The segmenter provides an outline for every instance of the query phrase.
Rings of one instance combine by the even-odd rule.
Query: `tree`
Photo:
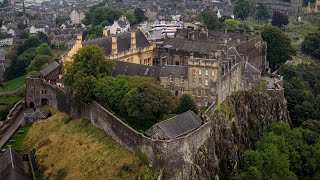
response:
[[[198,113],[198,109],[196,104],[192,97],[189,95],[185,94],[183,95],[179,98],[179,102],[180,101],[176,111],[179,115],[180,114],[189,110],[191,110],[195,113],[197,114]]]
[[[26,39],[22,45],[19,45],[17,55],[19,55],[23,53],[24,51],[28,49],[37,47],[42,43],[40,39],[35,35],[31,35],[27,40]]]
[[[259,2],[257,7],[256,8],[255,17],[254,15],[255,20],[257,20],[259,22],[267,22],[268,19],[271,18],[270,14],[268,10],[264,4],[260,2]]]
[[[37,33],[37,36],[42,43],[46,43],[49,44],[49,40],[46,34],[40,31],[40,32]]]
[[[162,88],[158,85],[153,83],[147,83],[142,84],[137,88],[129,92],[126,99],[125,104],[126,109],[127,107],[128,115],[131,117],[145,121],[144,123],[150,123],[150,122],[154,123],[163,117],[164,114],[169,113],[176,108],[176,98],[170,94],[170,92]]]
[[[240,23],[241,25],[240,21],[239,21],[235,19],[227,19],[224,21],[224,25],[226,29],[227,27],[227,30],[231,31],[235,31],[238,27],[239,29]]]
[[[84,33],[84,39],[93,39],[98,38],[103,36],[103,27],[101,25],[98,25],[91,27],[89,30]]]
[[[27,39],[29,37],[29,33],[26,31],[22,31],[19,36],[20,39]]]
[[[276,27],[280,28],[288,24],[289,23],[288,19],[288,15],[275,11],[273,14],[272,21],[272,25],[274,26],[278,26]]]
[[[251,4],[249,0],[237,0],[235,3],[234,11],[235,17],[239,18],[244,20],[245,19],[249,16],[250,12],[250,4]]]
[[[265,26],[261,34],[264,41],[267,42],[268,47],[267,50],[267,60],[269,61],[271,69],[273,70],[277,69],[280,65],[284,63],[288,60],[292,58],[290,57],[295,54],[295,49],[291,46],[291,42],[289,38],[279,29],[275,27],[269,26]]]
[[[204,24],[207,25],[207,26],[209,30],[213,30],[220,29],[221,25],[221,24],[218,19],[217,13],[213,11],[206,11],[201,13],[201,18]]]
[[[93,93],[94,89],[94,81],[99,78],[106,76],[110,74],[113,68],[114,64],[111,60],[106,60],[103,49],[101,47],[92,45],[82,48],[75,56],[73,62],[71,66],[67,67],[67,72],[65,76],[65,84],[70,90],[73,96],[77,98],[80,101],[84,102],[88,102],[94,97]]]
[[[145,16],[145,12],[140,8],[136,8],[134,11],[134,15],[136,19],[137,24],[138,24],[146,20],[148,18]]]
[[[42,55],[46,55],[51,56],[53,55],[51,51],[51,49],[47,43],[42,43],[41,45],[36,48],[36,50],[37,54]]]
[[[132,25],[137,23],[137,22],[136,18],[134,14],[130,12],[127,12],[124,14],[126,18],[130,23]]]
[[[61,16],[57,16],[56,20],[56,24],[60,26],[66,22],[66,21],[70,20],[70,17],[68,16],[63,15]]]
[[[44,65],[54,61],[53,57],[47,55],[41,54],[43,55],[37,55],[31,62],[27,69],[29,71],[27,72],[36,71],[40,71]]]
[[[118,20],[121,15],[121,12],[117,10],[111,9],[104,6],[93,6],[86,15],[84,21],[83,21],[85,25],[89,25],[91,24],[95,26],[96,25],[101,25],[105,26],[110,25],[112,24],[114,20]]]
[[[302,49],[303,52],[312,56],[320,60],[320,30],[319,32],[311,33],[307,35],[301,45]]]

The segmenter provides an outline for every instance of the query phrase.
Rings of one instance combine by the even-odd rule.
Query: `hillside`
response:
[[[60,112],[55,112],[53,116],[42,122],[35,123],[31,128],[24,143],[24,149],[31,152],[34,147],[36,151],[35,154],[38,160],[38,163],[44,173],[44,178],[47,179],[128,179],[135,179],[139,176],[143,176],[148,169],[141,161],[138,157],[117,143],[109,136],[104,132],[94,127],[89,121],[80,119],[75,120],[65,123],[65,119],[67,119],[67,115]]]

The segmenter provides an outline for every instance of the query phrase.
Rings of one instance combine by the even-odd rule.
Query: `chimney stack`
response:
[[[117,43],[117,36],[113,35],[112,38],[112,50],[111,54],[114,55],[118,54]]]
[[[137,32],[133,31],[131,33],[131,43],[130,48],[131,50],[136,49],[136,33]]]

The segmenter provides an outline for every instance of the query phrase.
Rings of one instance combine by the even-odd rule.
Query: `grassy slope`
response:
[[[57,178],[60,171],[66,171],[66,179],[134,179],[145,172],[146,167],[141,165],[140,159],[123,147],[118,144],[109,136],[104,132],[94,127],[91,123],[86,120],[73,120],[66,124],[62,120],[67,116],[63,113],[57,112],[56,114],[45,121],[36,123],[33,125],[28,134],[24,143],[24,147],[26,151],[31,151],[35,146],[36,150],[36,155],[40,161],[38,164],[46,169],[44,173],[45,179]]]
[[[16,96],[0,96],[0,104],[13,105],[18,102],[20,98]]]
[[[0,88],[0,92],[2,92],[14,90],[19,88],[25,84],[25,80],[26,76],[25,75],[20,77],[19,77],[15,79],[5,82],[3,82],[3,86],[4,87]]]

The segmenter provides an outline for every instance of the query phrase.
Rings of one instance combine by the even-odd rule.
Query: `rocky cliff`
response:
[[[274,98],[266,93],[255,90],[250,91],[242,91],[234,94],[222,103],[218,105],[217,110],[211,118],[212,122],[212,129],[210,138],[202,146],[197,152],[192,172],[192,179],[213,179],[217,178],[222,179],[230,179],[235,172],[241,167],[241,155],[245,150],[254,146],[254,142],[261,136],[268,124],[272,122],[279,121],[290,122],[289,115],[286,105],[286,99],[281,100]]]

